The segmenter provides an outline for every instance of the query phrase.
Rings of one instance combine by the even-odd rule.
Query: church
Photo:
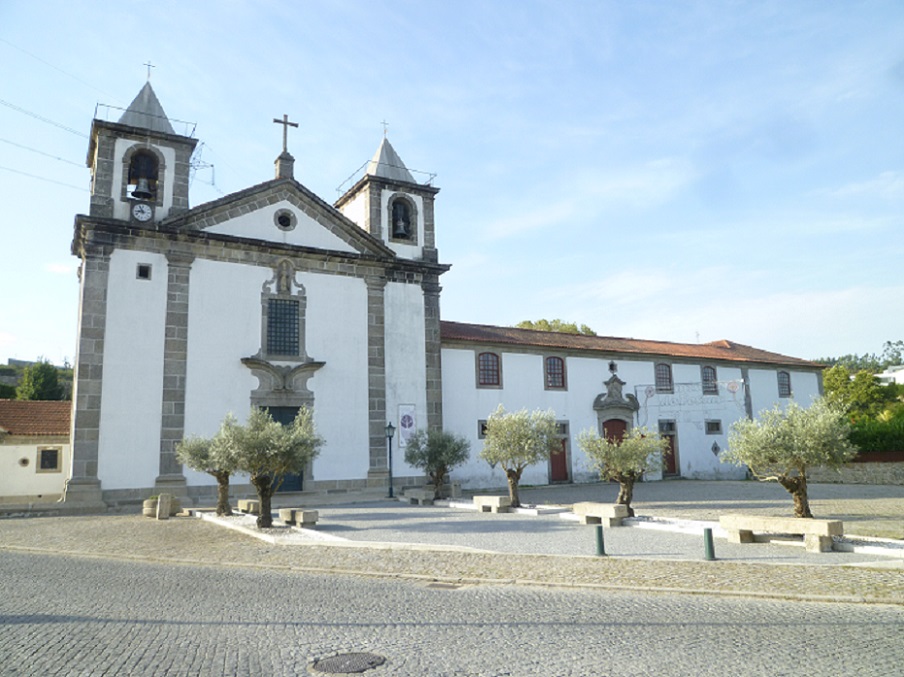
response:
[[[437,252],[434,204],[439,188],[416,181],[385,137],[361,177],[332,205],[295,180],[285,132],[273,179],[196,207],[189,204],[190,161],[198,140],[176,132],[148,81],[118,121],[93,120],[88,153],[91,182],[89,213],[76,216],[71,252],[80,259],[80,288],[69,473],[62,496],[68,503],[92,505],[132,502],[163,491],[200,501],[214,495],[214,479],[178,464],[175,446],[187,435],[212,435],[230,411],[242,419],[252,407],[266,407],[277,420],[290,421],[301,405],[311,408],[325,447],[304,472],[285,483],[286,491],[336,491],[424,484],[423,474],[404,463],[404,443],[416,429],[446,429],[471,441],[471,460],[451,477],[466,489],[505,487],[504,474],[479,459],[485,421],[500,403],[508,410],[548,408],[556,412],[562,448],[545,467],[530,467],[521,481],[532,484],[594,481],[597,476],[576,443],[577,433],[589,428],[612,434],[640,424],[660,431],[672,444],[661,477],[743,478],[745,469],[719,463],[730,423],[793,397],[804,404],[821,391],[821,368],[815,364],[726,341],[690,344],[576,335],[443,321],[440,314],[441,277],[449,268]],[[388,423],[398,431],[387,439]]]

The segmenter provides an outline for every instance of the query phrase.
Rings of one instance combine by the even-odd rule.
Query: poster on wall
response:
[[[409,439],[416,432],[416,409],[415,405],[402,404],[398,406],[399,422],[399,446],[402,448],[406,447]]]

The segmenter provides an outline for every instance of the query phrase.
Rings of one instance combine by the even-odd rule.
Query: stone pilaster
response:
[[[369,418],[369,448],[370,452],[369,477],[376,478],[384,477],[388,469],[388,454],[385,427],[387,422],[386,397],[385,332],[385,290],[386,280],[382,278],[369,278],[365,280],[367,287],[368,382]]]
[[[426,382],[427,425],[429,430],[441,430],[443,426],[440,320],[440,287],[437,276],[431,275],[421,284],[424,295]]]
[[[92,135],[96,135],[92,144],[93,157],[88,157],[92,170],[91,195],[90,199],[89,214],[93,216],[112,218],[114,201],[113,180],[115,165],[115,138],[101,131],[96,126],[92,131]]]
[[[378,182],[371,180],[365,186],[367,203],[366,207],[365,228],[371,235],[380,240],[386,241],[389,237],[384,238],[382,224],[383,220],[382,205],[382,185]]]
[[[101,486],[98,476],[98,458],[101,406],[101,397],[107,304],[107,294],[110,258],[109,252],[102,248],[88,245],[83,251],[80,272],[79,320],[72,399],[71,441],[72,457],[70,476],[64,485],[63,500],[69,503],[87,503],[102,507]]]
[[[176,444],[182,440],[184,435],[185,398],[187,359],[190,268],[194,258],[191,254],[172,252],[167,254],[168,268],[166,319],[163,368],[164,372],[161,421],[159,475],[154,483],[157,489],[186,496],[186,481],[182,473],[182,467],[176,459],[175,450]]]

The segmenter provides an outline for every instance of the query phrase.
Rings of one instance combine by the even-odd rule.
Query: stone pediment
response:
[[[306,188],[292,179],[275,179],[214,201],[195,207],[176,217],[164,220],[160,225],[165,229],[189,232],[202,232],[223,236],[333,251],[395,258],[394,252]]]
[[[601,393],[595,398],[593,406],[594,410],[601,412],[632,414],[639,410],[640,406],[636,397],[633,394],[623,395],[623,386],[627,383],[621,380],[618,376],[613,374],[604,384],[607,389],[605,393]]]

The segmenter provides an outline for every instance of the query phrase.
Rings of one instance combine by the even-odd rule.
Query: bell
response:
[[[149,183],[147,178],[142,177],[138,179],[136,187],[131,193],[133,197],[144,199],[149,199],[154,196],[150,190]]]

